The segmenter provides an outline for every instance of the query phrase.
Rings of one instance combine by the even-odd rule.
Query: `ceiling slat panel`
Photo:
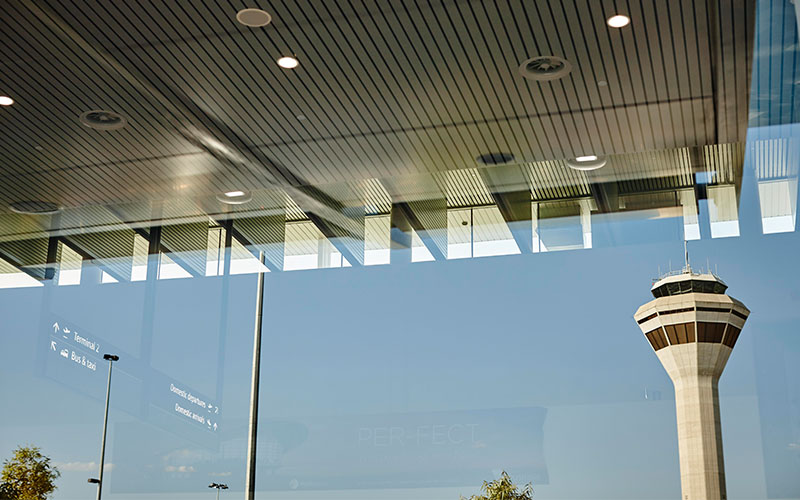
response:
[[[162,226],[161,237],[162,244],[169,252],[174,254],[189,267],[193,274],[201,276],[205,275],[206,267],[206,254],[208,242],[208,234],[209,226],[208,222],[198,222],[194,223],[180,224]]]
[[[37,238],[35,239],[27,239],[21,240],[0,242],[0,257],[16,267],[39,280],[43,280],[45,276],[48,248],[48,238]]]
[[[112,275],[126,279],[130,279],[133,265],[132,257],[134,252],[134,242],[136,234],[133,230],[117,230],[101,232],[69,235],[68,240],[87,254],[99,265],[108,270]]]

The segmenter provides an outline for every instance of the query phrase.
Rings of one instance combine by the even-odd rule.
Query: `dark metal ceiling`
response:
[[[63,233],[119,226],[146,227],[152,220],[191,222],[245,215],[319,219],[318,229],[328,237],[349,237],[363,230],[350,223],[347,209],[355,204],[369,213],[386,213],[393,202],[419,203],[440,196],[450,207],[488,204],[497,201],[497,192],[474,159],[492,151],[512,153],[520,181],[535,199],[571,198],[593,194],[593,182],[620,182],[624,193],[687,186],[697,169],[736,170],[729,164],[714,164],[707,147],[743,143],[746,133],[753,52],[755,0],[646,0],[619,2],[608,0],[513,1],[317,0],[259,2],[257,6],[273,14],[270,26],[252,29],[236,23],[237,10],[255,5],[238,1],[183,0],[73,1],[8,0],[4,5],[0,36],[0,93],[14,97],[16,104],[0,110],[0,238],[58,229]],[[572,72],[560,80],[539,83],[519,76],[519,63],[537,55],[558,55],[572,63]],[[114,131],[95,131],[80,124],[79,114],[92,109],[110,109],[127,117],[127,127]],[[7,204],[22,200],[49,200],[65,208],[60,217],[35,219],[8,213]],[[601,179],[565,168],[563,159],[589,154],[618,156]],[[255,200],[247,206],[230,208],[216,201],[216,194],[232,190],[253,191]],[[621,10],[632,17],[630,27],[610,29],[604,20]],[[295,54],[301,65],[292,71],[276,66],[277,57]]]

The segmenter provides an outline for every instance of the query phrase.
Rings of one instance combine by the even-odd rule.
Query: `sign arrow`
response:
[[[57,322],[56,321],[53,325],[54,333],[57,333],[59,330],[59,326]]]
[[[53,341],[51,341],[51,349],[55,351],[56,349],[56,343]]]

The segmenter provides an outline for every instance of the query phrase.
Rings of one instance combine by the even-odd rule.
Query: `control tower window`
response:
[[[695,292],[703,293],[724,294],[727,286],[717,281],[699,280],[686,280],[668,283],[651,290],[655,298],[659,297],[677,295]]]
[[[697,322],[697,338],[698,342],[721,343],[726,324],[724,323]]]
[[[742,330],[732,325],[728,325],[726,333],[723,342],[723,344],[729,347],[733,348],[738,337],[741,331]]]
[[[667,340],[665,335],[661,327],[660,327],[645,334],[646,337],[655,351],[659,351],[658,350],[668,346]]]
[[[695,342],[695,331],[694,322],[686,323],[671,325],[666,325],[665,329],[671,345],[690,343]]]

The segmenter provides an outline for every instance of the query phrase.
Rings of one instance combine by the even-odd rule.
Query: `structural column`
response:
[[[710,376],[683,377],[674,381],[675,388],[678,438],[682,492],[682,499],[725,499],[726,495],[718,389],[718,378]]]

